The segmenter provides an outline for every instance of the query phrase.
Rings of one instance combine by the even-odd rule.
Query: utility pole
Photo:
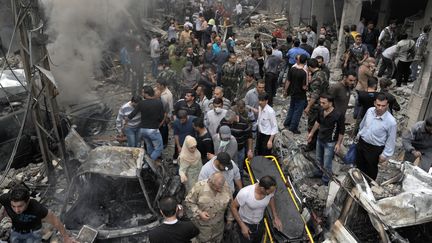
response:
[[[20,1],[11,0],[12,5],[15,15],[15,20],[18,24],[21,40],[21,55],[26,76],[26,80],[32,96],[30,108],[31,109],[32,119],[36,132],[43,160],[46,164],[49,184],[53,185],[56,183],[56,179],[52,162],[54,160],[58,160],[63,168],[68,182],[70,181],[70,177],[66,163],[66,157],[64,139],[64,135],[59,132],[60,122],[56,98],[57,92],[54,81],[50,79],[50,69],[47,49],[44,43],[40,43],[40,39],[43,39],[43,23],[40,17],[40,12],[38,6],[38,1],[29,1],[27,6],[23,6]],[[56,149],[57,155],[52,150]]]

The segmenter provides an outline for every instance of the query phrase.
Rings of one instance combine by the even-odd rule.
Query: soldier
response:
[[[222,172],[216,172],[207,179],[207,180],[198,181],[188,194],[185,200],[185,204],[188,209],[189,216],[194,222],[199,229],[200,233],[197,238],[198,242],[211,242],[213,243],[222,241],[224,229],[224,220],[225,212],[228,211],[227,216],[227,227],[232,225],[233,218],[230,210],[227,210],[228,206],[232,200],[232,194],[230,189],[225,180],[225,178]]]
[[[172,92],[173,96],[173,100],[176,101],[180,98],[180,87],[179,83],[177,79],[177,75],[175,71],[171,69],[169,60],[166,60],[162,62],[162,64],[163,70],[158,74],[157,79],[158,80],[164,80]]]
[[[308,132],[310,132],[313,126],[317,120],[319,113],[319,99],[320,95],[327,92],[329,85],[328,78],[324,71],[321,70],[318,65],[318,61],[314,58],[307,60],[308,69],[311,75],[311,80],[309,83],[309,99],[308,104],[304,111],[304,112],[308,117]],[[315,149],[316,143],[316,134],[307,145],[304,151],[311,151]]]
[[[350,70],[356,71],[357,73],[358,70],[360,65],[369,57],[369,53],[367,47],[362,43],[362,39],[361,35],[356,35],[355,38],[355,43],[351,46],[350,47],[344,61],[344,72],[346,72]]]
[[[263,70],[265,55],[265,47],[260,38],[260,33],[256,33],[254,36],[255,41],[248,44],[245,48],[250,50],[253,54],[256,51],[258,54],[257,59],[256,59],[259,65],[259,69],[260,77],[263,77],[264,73],[263,74]]]
[[[230,54],[228,62],[222,65],[222,74],[221,83],[224,88],[225,92],[225,97],[230,100],[234,100],[235,96],[238,87],[239,79],[242,73],[242,67],[241,69],[237,63],[236,65],[236,55],[234,54]]]

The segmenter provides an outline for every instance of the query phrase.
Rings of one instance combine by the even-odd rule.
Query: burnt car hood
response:
[[[100,146],[90,151],[87,158],[77,170],[72,179],[67,196],[68,208],[62,216],[67,229],[76,233],[85,225],[92,227],[98,231],[97,239],[106,239],[128,237],[135,236],[141,238],[150,230],[160,224],[159,217],[150,210],[140,186],[138,173],[140,173],[144,159],[144,149],[138,148],[107,146]],[[149,201],[154,202],[156,197],[158,185],[154,180],[147,180],[143,179],[148,189]]]
[[[432,222],[432,176],[418,167],[412,165],[408,162],[403,162],[401,168],[402,178],[401,182],[402,186],[402,191],[398,194],[394,196],[376,200],[369,185],[362,175],[362,180],[357,182],[356,185],[358,192],[357,196],[363,207],[369,212],[377,216],[388,225],[394,228],[398,228]],[[354,178],[355,169],[351,169],[349,173],[352,178]]]
[[[140,148],[122,147],[116,146],[100,146],[90,151],[86,161],[80,166],[77,172],[76,177],[86,173],[95,173],[115,177],[119,177],[136,178],[137,174],[136,173],[137,169],[142,168],[143,161],[144,157],[144,150]]]

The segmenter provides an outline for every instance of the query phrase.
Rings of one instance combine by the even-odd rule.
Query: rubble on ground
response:
[[[306,144],[307,128],[307,117],[303,116],[300,122],[299,129],[302,133],[298,136],[283,128],[283,124],[288,108],[289,98],[284,98],[279,88],[274,107],[281,132],[277,135],[274,144],[274,151],[282,164],[282,168],[297,189],[300,197],[304,199],[305,206],[321,218],[327,220],[328,198],[330,187],[323,185],[320,178],[313,178],[314,172],[318,170],[313,161],[315,156],[314,152],[305,153],[301,148],[301,144]],[[114,73],[111,77],[95,82],[93,89],[115,112],[110,119],[107,130],[102,134],[88,138],[86,142],[78,137],[69,138],[81,142],[77,147],[77,143],[68,144],[68,137],[65,142],[68,148],[81,163],[87,159],[87,154],[91,149],[87,142],[94,146],[105,145],[120,145],[115,140],[115,118],[117,109],[130,99],[130,91],[127,85],[121,83],[121,78],[118,73]],[[251,15],[252,26],[236,30],[240,43],[236,48],[240,60],[249,54],[244,50],[244,46],[252,40],[254,34],[258,32],[262,33],[262,39],[266,42],[270,41],[272,31],[286,25],[288,21],[284,15],[277,15],[270,17],[264,14]],[[402,184],[398,184],[397,178],[400,174],[400,164],[394,163],[388,163],[380,166],[377,181],[378,185],[371,185],[371,192],[376,201],[395,201],[390,198],[399,195],[404,189]],[[0,185],[0,189],[11,187],[12,181],[24,181],[30,188],[43,189],[48,187],[45,165],[41,164],[30,164],[26,167],[18,169],[11,169],[7,175],[4,182]],[[394,114],[398,124],[399,135],[407,125],[407,107],[413,84],[400,88],[395,88],[391,91],[397,99],[402,109]],[[60,211],[60,204],[67,190],[65,178],[61,178],[59,184],[53,191],[55,196],[46,200],[47,205],[56,212]],[[335,157],[333,164],[333,173],[340,178],[348,175],[352,165],[346,165],[340,157]],[[342,157],[353,140],[350,133],[354,128],[354,121],[352,117],[352,109],[348,109],[347,115],[346,133],[344,139],[345,152],[342,152]],[[171,135],[168,148],[164,150],[164,158],[170,163],[173,148]],[[144,26],[151,32],[165,34],[162,29],[152,26],[147,20],[143,20]],[[332,68],[331,82],[338,82],[342,75],[340,69]],[[8,60],[12,67],[21,67],[20,60],[15,56]],[[0,229],[7,229],[11,224],[4,218],[0,223]],[[395,158],[401,153],[401,139],[398,135],[397,144],[397,152]],[[301,27],[294,27],[289,33],[294,34],[301,30]],[[155,82],[146,79],[145,84],[152,84]],[[5,62],[0,57],[0,66]],[[336,52],[333,48],[332,58]],[[351,100],[350,108],[354,105]]]
[[[8,63],[12,69],[22,69],[23,67],[23,66],[20,55],[9,55],[5,61],[5,58],[3,57],[0,58],[0,67],[4,67],[3,66],[7,67]]]

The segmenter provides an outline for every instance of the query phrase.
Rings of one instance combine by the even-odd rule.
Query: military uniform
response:
[[[222,65],[222,74],[221,83],[224,89],[224,96],[229,100],[233,101],[237,92],[239,80],[241,76],[242,72],[242,68],[239,67],[239,65],[230,63],[231,62],[227,62]]]
[[[362,44],[358,45],[354,44],[349,48],[349,58],[348,62],[347,71],[349,70],[353,71],[358,72],[358,69],[361,64],[360,61],[363,60],[365,54],[368,53],[368,49],[367,49],[366,45]]]
[[[245,98],[247,92],[250,90],[254,89],[256,87],[256,83],[254,80],[253,82],[248,88],[246,85],[246,79],[245,81],[243,77],[240,81],[238,91],[237,89],[236,99],[237,101]]]
[[[188,209],[188,215],[193,221],[199,229],[200,233],[197,238],[198,242],[210,242],[214,243],[221,242],[223,238],[224,226],[224,220],[225,212],[228,212],[227,219],[232,220],[233,218],[229,209],[229,205],[232,200],[232,193],[226,182],[221,192],[214,192],[210,187],[207,180],[203,180],[196,183],[187,196],[185,200],[185,204]],[[206,221],[200,219],[199,213],[205,211],[210,215],[210,219]]]
[[[308,131],[311,131],[314,125],[318,118],[319,114],[319,107],[320,109],[319,101],[321,94],[326,93],[328,89],[329,85],[328,77],[325,72],[319,69],[312,74],[308,89],[310,98],[315,99],[315,102],[311,108],[309,112],[308,119]],[[308,148],[314,150],[316,146],[317,132],[310,143],[308,143]]]
[[[257,51],[260,57],[263,57],[264,53],[263,46],[261,41],[256,41],[251,43],[251,50],[252,52]]]
[[[157,79],[160,80],[166,80],[169,88],[172,91],[173,97],[175,101],[179,99],[180,93],[180,86],[178,81],[176,77],[177,77],[177,75],[175,71],[169,68],[163,70],[158,74]]]
[[[256,41],[251,43],[251,50],[252,52],[257,51],[259,55],[259,57],[257,60],[257,61],[259,65],[259,72],[261,77],[264,77],[264,73],[263,69],[264,63],[264,52],[265,50],[261,41]]]

